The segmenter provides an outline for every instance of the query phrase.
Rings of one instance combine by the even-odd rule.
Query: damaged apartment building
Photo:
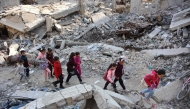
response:
[[[190,94],[182,100],[177,100],[176,96],[183,84],[182,80],[178,80],[182,75],[189,71],[190,67],[190,0],[0,0],[0,70],[1,74],[0,79],[0,108],[5,109],[190,109]],[[52,48],[54,56],[59,56],[63,72],[65,76],[63,84],[64,89],[54,87],[52,83],[57,78],[52,78],[44,82],[43,73],[40,64],[36,59],[39,53],[39,48]],[[113,92],[113,88],[109,85],[107,90],[102,89],[105,83],[103,77],[110,63],[117,62],[121,56],[126,56],[124,67],[123,81],[126,86],[127,91],[123,92],[122,87],[117,83],[118,93]],[[152,70],[162,68],[166,70],[166,74],[155,91],[154,95],[151,99],[151,104],[145,101],[139,92],[147,87],[142,81],[145,75],[152,71]],[[82,78],[86,84],[79,84],[78,79],[71,77],[70,84],[66,84],[65,80],[67,76],[67,64],[70,52],[80,52],[82,63],[81,65],[83,74]],[[24,49],[30,65],[30,74],[29,83],[24,83],[23,81],[19,81],[19,77],[14,75],[15,69],[17,65],[20,49]]]

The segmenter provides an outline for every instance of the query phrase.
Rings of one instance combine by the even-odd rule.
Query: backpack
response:
[[[104,74],[103,78],[106,82],[107,80],[108,71]]]

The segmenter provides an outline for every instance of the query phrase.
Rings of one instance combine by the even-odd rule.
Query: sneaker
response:
[[[60,86],[61,89],[64,89],[66,87]]]
[[[145,97],[145,93],[144,95],[141,91],[140,94],[141,95],[144,97]]]
[[[54,87],[57,87],[57,85],[53,82]]]
[[[151,104],[151,102],[149,98],[145,98],[145,101],[149,104]]]
[[[81,80],[80,84],[84,84],[86,82],[82,82]]]
[[[66,85],[70,85],[70,83],[68,82],[66,82]]]

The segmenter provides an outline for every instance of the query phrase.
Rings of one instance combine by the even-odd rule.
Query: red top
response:
[[[155,83],[157,89],[158,86],[160,81],[160,79],[157,73],[156,74],[156,70],[154,70],[149,74],[147,74],[144,78],[145,82],[147,83],[148,87],[152,87]]]
[[[54,62],[54,73],[56,77],[56,78],[60,78],[59,77],[62,73],[61,63],[58,61],[59,62]]]

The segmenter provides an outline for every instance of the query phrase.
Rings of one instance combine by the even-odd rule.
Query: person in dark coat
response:
[[[127,93],[126,88],[123,82],[122,77],[124,73],[124,69],[123,66],[125,62],[125,58],[123,55],[120,59],[119,57],[119,63],[118,61],[117,67],[115,71],[115,75],[114,84],[115,82],[115,85],[118,80],[123,89],[123,91],[126,91]]]
[[[81,84],[85,83],[83,82],[82,81],[82,80],[76,68],[77,67],[77,63],[75,61],[75,57],[76,55],[73,51],[70,55],[69,60],[67,64],[67,68],[68,76],[66,80],[66,84],[69,85],[69,81],[72,76],[77,75],[78,78]]]
[[[54,56],[52,50],[53,49],[48,48],[48,52],[46,54],[46,59],[47,59],[51,62],[49,63],[48,64],[48,68],[50,69],[51,73],[51,77],[53,78],[54,77],[53,74],[53,70],[54,58],[53,60]]]
[[[25,54],[25,50],[23,49],[21,49],[20,52],[21,56],[20,57],[21,61],[22,59],[24,63],[23,64],[24,68],[25,66],[26,76],[29,77],[29,65],[27,57]]]

